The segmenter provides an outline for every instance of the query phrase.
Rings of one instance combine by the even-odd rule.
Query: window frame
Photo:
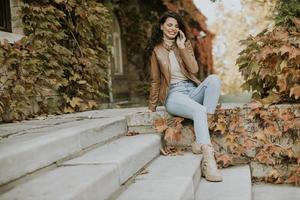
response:
[[[1,0],[0,3],[0,18],[1,16],[0,21],[0,31],[11,32],[12,32],[11,19],[10,1],[11,0]]]

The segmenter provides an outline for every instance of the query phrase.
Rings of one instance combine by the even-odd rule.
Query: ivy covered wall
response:
[[[131,0],[127,1],[107,0],[24,0],[20,10],[20,17],[24,31],[25,37],[12,45],[6,41],[0,43],[0,121],[8,122],[25,119],[42,114],[53,114],[68,113],[100,108],[103,104],[108,102],[110,79],[112,82],[114,95],[117,97],[122,95],[129,100],[140,99],[145,103],[148,95],[149,79],[149,67],[145,65],[143,55],[146,42],[150,36],[152,27],[157,21],[160,15],[167,10],[177,11],[183,16],[187,24],[201,70],[198,76],[203,78],[212,71],[211,40],[213,36],[205,27],[205,18],[196,8],[191,0],[184,1],[148,0]],[[120,25],[122,52],[122,59],[124,66],[124,74],[120,76],[107,74],[111,68],[111,56],[109,38],[112,32],[112,17],[114,13]],[[200,32],[205,32],[206,38],[200,38]]]

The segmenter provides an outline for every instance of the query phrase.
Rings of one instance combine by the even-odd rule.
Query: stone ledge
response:
[[[12,33],[0,31],[0,42],[4,41],[6,39],[10,42],[8,43],[13,43],[20,40],[20,38],[21,40],[23,36],[24,38],[24,35]]]

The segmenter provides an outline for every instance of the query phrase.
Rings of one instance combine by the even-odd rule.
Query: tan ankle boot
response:
[[[195,142],[193,143],[192,144],[192,152],[195,154],[201,154],[202,153],[201,146],[202,148],[202,144],[199,144]]]
[[[212,146],[211,145],[207,145],[205,144],[204,146],[203,144],[201,149],[203,153],[203,157],[201,165],[202,171],[203,176],[207,179],[206,180],[214,182],[219,182],[223,180],[221,174],[220,170],[218,170],[214,155],[214,150]]]

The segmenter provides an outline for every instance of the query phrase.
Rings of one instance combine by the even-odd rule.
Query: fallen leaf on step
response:
[[[147,169],[145,169],[141,171],[140,175],[148,174],[149,172],[149,170]]]
[[[166,156],[170,155],[168,156],[172,156],[183,155],[184,154],[184,150],[182,148],[178,148],[174,146],[167,146],[165,147],[160,149],[160,150],[162,154],[162,155]]]
[[[227,154],[224,154],[217,156],[216,160],[217,164],[221,166],[222,167],[229,167],[227,166],[231,165],[232,161],[232,157]]]
[[[126,135],[127,136],[132,136],[140,134],[140,133],[133,130],[132,131],[128,131]]]

